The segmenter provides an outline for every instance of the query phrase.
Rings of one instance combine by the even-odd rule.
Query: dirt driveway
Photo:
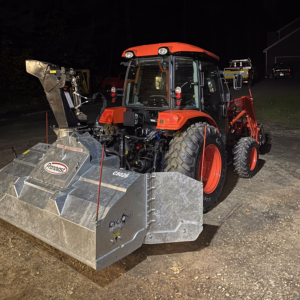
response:
[[[268,122],[265,126],[272,136],[270,152],[260,156],[260,171],[253,179],[239,179],[234,173],[231,165],[229,166],[226,187],[221,197],[223,201],[205,216],[203,232],[195,242],[155,245],[145,245],[122,260],[103,270],[97,272],[3,221],[0,221],[0,299],[231,299],[300,299],[300,181],[300,127],[287,126]],[[3,138],[0,147],[0,168],[13,159],[8,138]],[[40,140],[40,136],[33,135],[24,140],[14,140],[16,152],[21,153]]]

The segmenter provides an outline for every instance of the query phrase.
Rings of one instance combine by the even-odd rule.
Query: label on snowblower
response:
[[[67,173],[68,171],[68,166],[65,165],[65,164],[57,162],[47,162],[44,166],[45,171],[51,174],[57,175],[61,175]]]

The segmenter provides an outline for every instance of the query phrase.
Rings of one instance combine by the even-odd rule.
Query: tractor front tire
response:
[[[225,181],[227,168],[226,153],[225,146],[220,135],[214,127],[205,123],[197,123],[192,125],[183,133],[176,135],[170,143],[168,152],[166,155],[167,166],[165,170],[167,172],[178,172],[200,181],[202,173],[202,159],[205,125],[207,125],[205,148],[205,153],[203,169],[203,208],[204,212],[208,212],[217,202],[223,188]]]
[[[258,171],[259,151],[259,147],[257,141],[250,137],[245,137],[240,139],[233,149],[233,164],[236,171],[240,177],[245,178],[252,178]]]

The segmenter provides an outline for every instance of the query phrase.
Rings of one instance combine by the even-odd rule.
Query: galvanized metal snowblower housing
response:
[[[8,165],[0,170],[0,218],[14,225],[97,270],[107,267],[140,247],[143,243],[152,244],[196,240],[203,228],[203,196],[202,183],[178,173],[160,173],[142,174],[119,169],[119,158],[115,156],[104,156],[98,221],[95,221],[102,149],[101,144],[88,133],[82,134],[72,130],[68,136],[58,136],[57,141],[51,145],[40,143],[31,148]]]

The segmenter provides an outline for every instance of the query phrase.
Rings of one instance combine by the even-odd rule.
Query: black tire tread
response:
[[[257,147],[257,155],[258,153],[258,145],[256,141],[253,138],[249,137],[245,137],[240,139],[233,149],[233,162],[234,168],[236,173],[237,172],[240,177],[245,178],[250,178],[254,176],[254,175],[257,171],[257,166],[255,168],[253,171],[250,171],[248,164],[248,160],[250,148],[252,148],[256,143]],[[257,160],[257,164],[258,166],[258,158]]]
[[[169,145],[169,150],[165,157],[167,161],[167,166],[164,171],[167,172],[179,172],[183,174],[192,178],[195,178],[195,173],[198,169],[197,160],[197,154],[199,151],[199,144],[203,144],[204,136],[205,124],[207,127],[206,135],[208,136],[212,134],[217,135],[221,140],[221,134],[217,133],[216,128],[210,125],[205,122],[201,123],[196,123],[187,128],[185,132],[179,136],[175,136],[171,141]],[[215,201],[210,201],[208,206],[205,207],[204,211],[206,212],[210,210],[217,203],[218,199],[215,199]],[[227,164],[225,162],[225,175],[226,177]],[[222,182],[221,193],[223,188],[224,182]],[[225,158],[226,160],[226,152],[224,146]]]
[[[193,136],[197,136],[202,142],[204,137],[203,134],[205,125],[207,125],[207,136],[214,127],[213,127],[205,123],[197,123],[192,125],[179,137],[175,136],[169,145],[169,150],[165,157],[167,160],[167,166],[165,170],[167,172],[179,172],[183,174],[192,177],[195,170],[196,160],[196,155],[198,148],[196,141],[194,141]],[[184,164],[182,157],[186,158]],[[178,166],[182,167],[178,171]]]

